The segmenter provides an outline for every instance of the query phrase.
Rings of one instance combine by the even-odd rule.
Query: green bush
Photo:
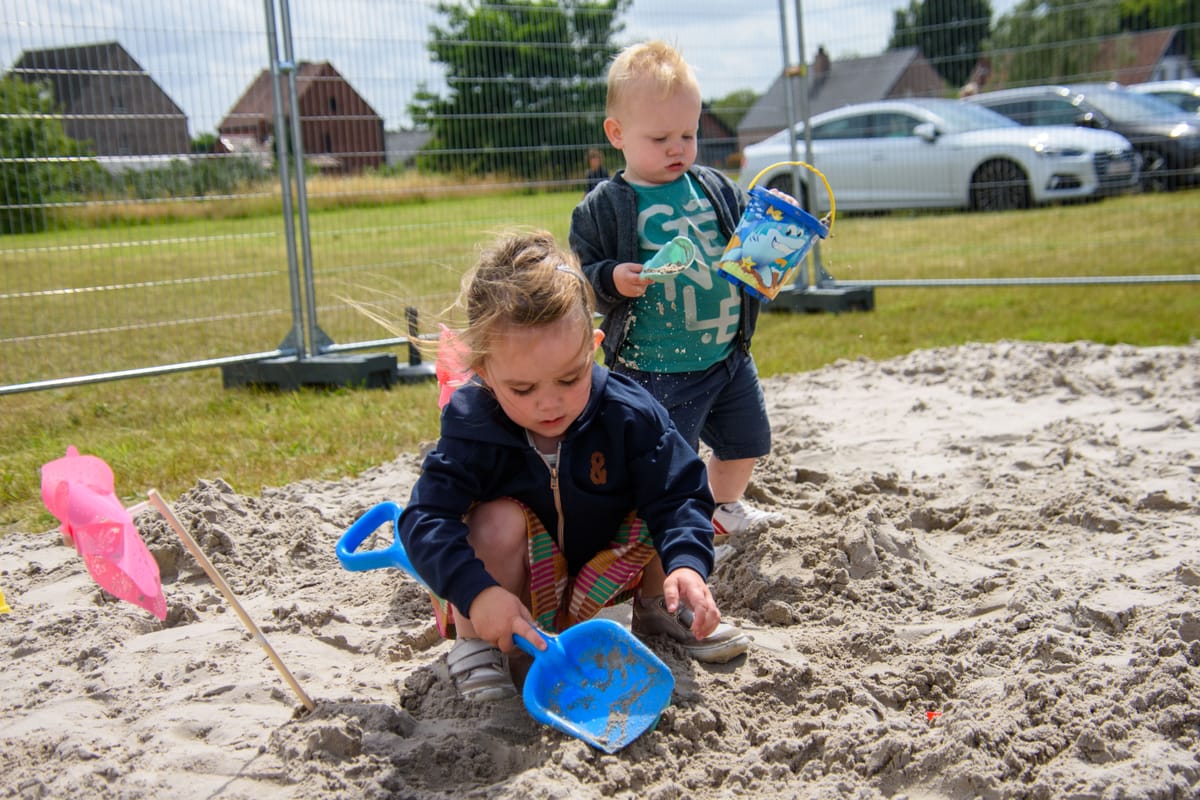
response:
[[[192,160],[177,159],[162,167],[142,171],[131,170],[122,174],[120,180],[125,196],[139,200],[200,197],[216,194],[228,194],[241,187],[267,177],[270,172],[253,158],[242,156],[211,155],[196,157]]]
[[[0,234],[41,232],[47,228],[49,206],[58,199],[83,168],[79,160],[87,154],[81,145],[67,137],[56,114],[54,97],[45,84],[27,83],[14,77],[2,77],[0,81]]]

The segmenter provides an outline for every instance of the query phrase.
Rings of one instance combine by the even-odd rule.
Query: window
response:
[[[1021,120],[1024,124],[1045,125],[1075,125],[1081,112],[1076,106],[1066,99],[1039,99],[1030,103],[1030,121]]]
[[[1030,101],[1018,100],[1012,101],[989,104],[992,109],[1024,125],[1028,125],[1037,124],[1033,118],[1033,113]]]
[[[874,115],[873,133],[875,138],[892,138],[907,137],[913,135],[913,130],[920,120],[903,113],[889,112]]]
[[[1186,111],[1196,113],[1200,107],[1200,96],[1179,92],[1170,91],[1158,93],[1157,96]]]
[[[870,133],[870,115],[862,114],[828,122],[813,128],[813,140],[820,140],[869,138]]]

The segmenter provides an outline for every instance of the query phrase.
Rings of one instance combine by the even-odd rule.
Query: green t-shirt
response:
[[[736,287],[709,267],[722,255],[727,241],[720,231],[712,205],[700,187],[689,174],[669,184],[650,187],[633,185],[638,198],[639,257],[644,264],[664,245],[677,236],[688,236],[697,247],[696,261],[684,271],[650,286],[645,295],[634,301],[627,338],[618,358],[623,365],[642,371],[675,373],[704,370],[727,357],[733,348],[740,320],[740,298]]]

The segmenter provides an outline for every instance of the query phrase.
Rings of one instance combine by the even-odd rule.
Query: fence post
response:
[[[273,0],[264,0],[273,106],[276,158],[280,178],[292,313],[292,327],[280,346],[281,350],[294,350],[297,358],[302,359],[308,354],[304,335],[292,205],[291,183],[286,150],[286,139],[280,134],[285,128],[285,124],[279,79],[282,68],[291,69],[293,65],[281,65],[279,61],[274,13]]]
[[[318,327],[308,211],[304,151],[298,91],[296,81],[296,63],[294,57],[289,0],[279,0],[285,62],[292,67],[286,73],[291,123],[290,129],[297,196],[297,208],[300,227],[300,236],[308,343],[312,353],[323,353],[333,341]]]
[[[308,212],[303,140],[288,0],[278,0],[284,53],[281,60],[275,17],[275,0],[264,0],[271,75],[276,151],[281,181],[293,314],[293,328],[284,341],[297,353],[296,357],[272,358],[257,362],[232,365],[223,369],[224,386],[256,384],[291,390],[306,385],[355,385],[369,387],[389,387],[398,380],[429,379],[435,375],[431,365],[420,365],[419,352],[414,365],[415,338],[410,340],[410,364],[403,373],[399,370],[396,355],[389,353],[346,355],[335,352],[340,349],[318,325]],[[300,298],[300,268],[297,261],[291,190],[286,144],[289,132],[296,187],[296,209],[300,224],[301,256],[303,263],[303,305]],[[287,82],[289,121],[285,121],[282,98],[281,78]],[[416,324],[415,310],[410,310],[409,327],[411,336],[415,337]]]
[[[824,268],[821,257],[821,241],[816,239],[795,282],[780,291],[772,305],[774,309],[813,311],[828,310],[832,311],[849,310],[858,307],[867,310],[874,307],[873,288],[840,288],[834,277]],[[794,81],[799,81],[800,115],[804,124],[805,149],[804,162],[818,167],[813,156],[810,105],[810,77],[804,44],[802,0],[794,0],[795,33],[798,45],[798,57],[796,66],[791,64],[785,0],[779,0],[779,5],[784,82],[788,131],[792,130],[797,121],[792,89]],[[815,187],[807,192],[807,202],[803,202],[803,197],[797,197],[812,215],[818,217]],[[798,161],[796,138],[789,135],[790,160]],[[792,166],[793,191],[800,189],[800,167]]]

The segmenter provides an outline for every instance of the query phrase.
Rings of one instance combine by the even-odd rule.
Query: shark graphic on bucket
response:
[[[826,238],[828,230],[820,221],[803,210],[759,187],[751,190],[751,201],[717,266],[719,274],[732,281],[744,284],[747,289],[767,301],[774,300],[781,288],[791,282],[817,237]]]
[[[723,254],[715,266],[718,274],[768,302],[774,299],[782,288],[792,282],[818,237],[824,239],[829,235],[833,222],[833,194],[821,173],[804,162],[785,162],[805,167],[819,176],[825,184],[831,206],[828,224],[805,211],[791,198],[754,186],[758,176],[752,181],[747,207]]]

